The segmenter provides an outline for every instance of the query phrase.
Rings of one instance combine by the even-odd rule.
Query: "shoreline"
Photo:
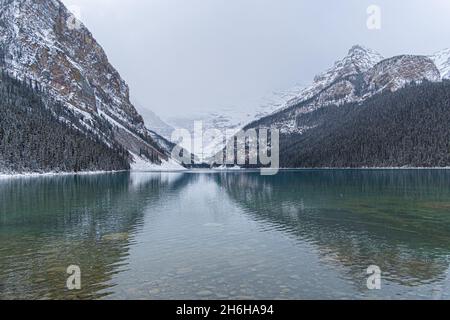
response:
[[[4,173],[0,172],[0,179],[23,178],[32,178],[47,177],[70,176],[83,176],[92,175],[111,174],[123,172],[127,172],[127,170],[120,170],[116,171],[93,171],[71,172],[48,172],[38,173],[34,172],[24,173]]]
[[[37,173],[33,172],[27,173],[4,173],[0,172],[0,179],[23,178],[55,177],[64,176],[83,176],[94,175],[113,174],[126,172],[133,173],[228,173],[251,172],[259,172],[261,169],[249,168],[251,169],[242,168],[238,169],[234,168],[228,169],[197,169],[175,170],[131,170],[105,171],[95,171],[73,172],[51,172]],[[413,171],[414,170],[450,170],[450,167],[382,167],[340,168],[326,167],[319,168],[280,168],[279,172],[296,171],[330,171],[334,170],[349,171],[379,171],[384,170],[388,171],[407,170]]]

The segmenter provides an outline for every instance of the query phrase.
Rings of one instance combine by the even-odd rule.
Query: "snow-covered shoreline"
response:
[[[219,168],[205,169],[185,169],[165,168],[154,166],[155,167],[139,168],[135,168],[130,170],[112,171],[96,171],[74,172],[56,172],[34,173],[0,173],[0,179],[23,178],[55,177],[62,176],[80,176],[97,175],[112,174],[124,172],[137,173],[184,173],[182,172],[191,173],[205,173],[209,172],[213,173],[234,172],[257,172],[261,169],[232,168],[228,169]],[[345,170],[366,171],[389,170],[395,171],[400,170],[450,170],[450,167],[389,167],[363,168],[365,167],[357,168],[321,168],[280,168],[279,172],[294,171],[320,171]]]
[[[92,175],[111,174],[123,172],[134,172],[132,173],[141,172],[180,172],[188,170],[174,161],[170,159],[167,161],[163,161],[161,165],[152,164],[137,156],[133,154],[134,158],[134,161],[131,165],[131,170],[101,171],[92,171],[70,172],[46,172],[38,173],[40,172],[18,173],[12,172],[4,173],[0,172],[0,179],[23,178],[47,177],[62,176],[79,176]]]
[[[133,173],[177,173],[184,172],[181,170],[164,170],[148,169],[146,170],[133,170],[111,171],[99,171],[77,172],[57,172],[35,173],[0,173],[0,180],[12,179],[27,178],[40,178],[52,177],[75,176],[87,176],[100,175],[122,173],[126,172]]]
[[[127,172],[126,170],[124,171],[93,171],[71,172],[46,172],[40,173],[36,172],[22,173],[4,173],[0,172],[0,179],[23,178],[29,178],[46,177],[69,176],[78,176],[97,175],[115,173],[123,172]]]
[[[132,153],[133,159],[131,166],[131,171],[134,172],[178,172],[188,170],[170,157],[167,161],[163,159],[159,165],[152,163],[144,159],[137,155]]]

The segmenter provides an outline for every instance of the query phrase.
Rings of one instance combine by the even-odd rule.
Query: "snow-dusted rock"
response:
[[[146,159],[135,154],[132,154],[133,159],[131,165],[131,171],[140,172],[163,171],[168,171],[172,172],[177,171],[185,171],[186,169],[178,163],[172,159],[164,160],[159,164],[155,164],[151,163]]]
[[[340,85],[336,82],[345,81],[350,78],[355,77],[369,70],[384,59],[382,55],[375,51],[356,44],[349,50],[348,55],[341,60],[335,62],[334,66],[315,78],[313,84],[304,90],[296,97],[292,99],[286,104],[285,109],[310,99],[322,93],[319,103],[312,102],[309,107],[313,108],[317,105],[321,105],[325,102],[329,104],[341,102],[343,95],[345,100],[352,100],[350,99],[345,99],[347,93],[354,93],[349,87],[349,83],[345,83]]]
[[[384,60],[376,65],[366,73],[365,80],[369,86],[367,94],[371,95],[380,91],[386,90],[395,91],[402,88],[406,85],[413,82],[420,82],[425,79],[429,81],[440,81],[441,77],[438,69],[430,58],[423,56],[403,55]]]
[[[443,50],[429,57],[434,61],[434,62],[436,66],[439,70],[441,74],[441,78],[444,79],[450,79],[450,48]]]

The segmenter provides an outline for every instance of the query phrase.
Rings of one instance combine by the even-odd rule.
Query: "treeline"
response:
[[[0,172],[73,172],[97,170],[122,170],[129,169],[129,152],[113,141],[113,129],[109,123],[100,117],[94,117],[90,120],[95,131],[85,124],[82,117],[56,101],[51,99],[36,82],[29,80],[21,81],[2,71],[0,75]]]
[[[296,120],[299,127],[313,127],[302,135],[294,134],[281,136],[280,155],[282,167],[399,167],[407,166],[414,167],[441,167],[450,166],[450,80],[438,83],[425,82],[418,85],[414,84],[396,92],[386,92],[373,97],[361,104],[351,104],[325,107],[308,114],[301,115]]]

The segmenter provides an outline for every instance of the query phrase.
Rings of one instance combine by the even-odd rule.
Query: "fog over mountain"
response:
[[[234,108],[240,110],[253,106],[255,102],[273,92],[310,84],[315,75],[333,64],[336,58],[345,56],[349,48],[357,44],[376,50],[386,57],[407,54],[430,55],[450,46],[450,21],[448,17],[450,2],[439,0],[378,1],[352,0],[347,1],[261,0],[232,0],[228,1],[176,0],[63,0],[69,7],[76,6],[80,9],[82,21],[91,29],[113,63],[130,86],[131,92],[144,106],[154,112],[164,120],[194,112],[201,114]],[[376,3],[381,9],[381,30],[369,30],[366,25],[368,6]]]

